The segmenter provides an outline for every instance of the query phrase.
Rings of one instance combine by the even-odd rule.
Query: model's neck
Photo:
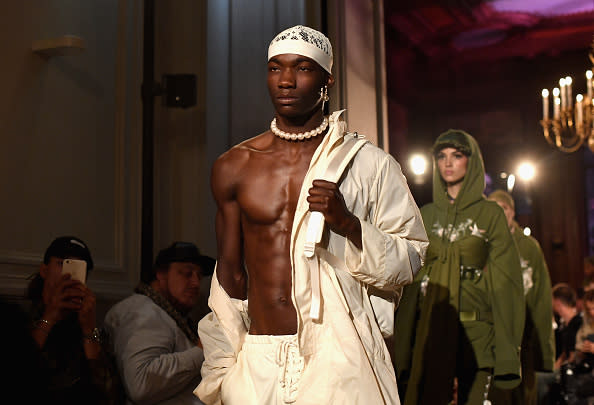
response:
[[[310,131],[316,128],[322,123],[324,116],[322,109],[318,108],[309,114],[297,117],[290,117],[281,115],[277,112],[275,116],[276,118],[276,124],[278,128],[285,132],[292,133],[301,133]]]
[[[457,197],[461,189],[462,185],[462,180],[458,181],[460,182],[452,183],[448,183],[447,186],[447,193],[451,198],[451,203],[455,202],[454,201]]]

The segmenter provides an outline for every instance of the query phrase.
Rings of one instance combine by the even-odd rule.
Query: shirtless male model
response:
[[[267,85],[276,114],[269,130],[234,147],[219,157],[212,169],[211,187],[217,204],[216,230],[218,255],[209,302],[212,312],[200,321],[199,332],[205,351],[205,362],[202,368],[203,380],[194,392],[207,404],[399,404],[396,381],[383,336],[389,335],[393,326],[390,322],[402,286],[411,282],[423,260],[427,239],[420,214],[397,162],[388,154],[357,136],[348,133],[340,111],[324,117],[323,105],[328,99],[327,92],[333,85],[331,43],[323,34],[306,26],[296,26],[279,33],[269,46]],[[313,222],[322,227],[321,238],[311,238]]]

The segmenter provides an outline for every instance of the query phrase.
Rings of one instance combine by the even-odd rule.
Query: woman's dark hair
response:
[[[442,149],[449,147],[459,150],[462,153],[467,156],[471,156],[471,147],[469,143],[465,131],[450,129],[439,136],[434,145],[432,149],[432,153],[435,158]]]

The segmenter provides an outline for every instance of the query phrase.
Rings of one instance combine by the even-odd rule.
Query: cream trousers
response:
[[[237,359],[237,363],[230,369],[223,382],[221,394],[223,405],[280,405],[302,403],[302,401],[297,401],[304,367],[304,359],[299,352],[297,335],[272,336],[268,335],[247,335]]]

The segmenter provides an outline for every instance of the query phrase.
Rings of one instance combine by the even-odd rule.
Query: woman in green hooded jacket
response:
[[[464,131],[449,130],[438,137],[433,147],[434,164],[433,177],[433,202],[422,207],[421,212],[430,243],[424,265],[411,285],[405,287],[396,317],[394,363],[401,395],[405,405],[447,404],[454,395],[454,380],[457,381],[457,404],[489,404],[489,389],[493,383],[501,389],[515,388],[521,381],[519,353],[525,316],[525,306],[521,266],[517,249],[509,230],[503,211],[494,201],[487,201],[483,193],[485,187],[484,166],[480,150],[475,139]]]

